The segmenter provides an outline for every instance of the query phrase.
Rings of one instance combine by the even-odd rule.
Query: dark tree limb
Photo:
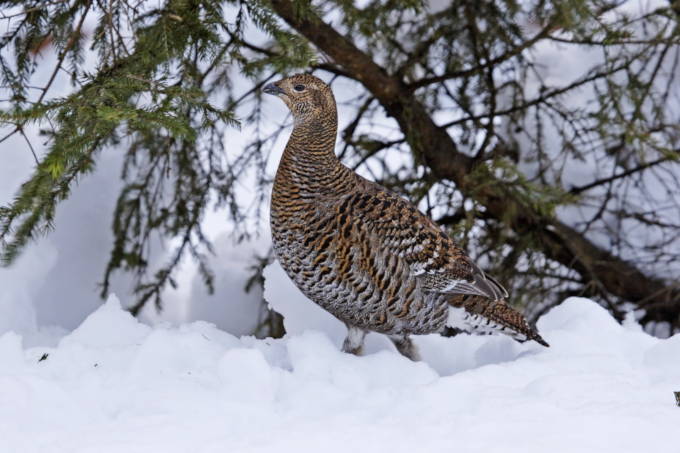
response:
[[[639,166],[620,173],[615,174],[611,176],[597,180],[585,185],[571,188],[569,193],[578,194],[591,189],[614,181],[618,179],[623,178],[647,169],[656,165],[672,160],[672,157],[668,156],[664,156],[656,160],[642,164]],[[676,152],[680,152],[679,148]]]

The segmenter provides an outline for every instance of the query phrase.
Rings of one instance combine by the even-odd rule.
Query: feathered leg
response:
[[[366,331],[357,327],[347,325],[348,331],[347,337],[345,338],[342,349],[343,352],[350,353],[356,355],[360,355],[362,351],[363,347],[364,339],[366,335]]]
[[[416,346],[414,345],[409,336],[405,335],[398,336],[390,336],[391,341],[393,342],[397,350],[403,355],[413,361],[420,361],[421,359],[420,355]]]

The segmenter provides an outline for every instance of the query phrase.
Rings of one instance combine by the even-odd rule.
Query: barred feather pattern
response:
[[[337,124],[335,100],[329,87],[311,75],[296,75],[278,82],[269,91],[276,91],[293,112],[295,126],[279,165],[273,187],[271,207],[271,225],[275,253],[285,271],[306,296],[352,328],[383,333],[394,336],[440,332],[448,325],[458,330],[473,333],[505,333],[520,341],[531,339],[547,345],[521,314],[506,303],[507,291],[493,279],[485,275],[454,241],[430,219],[409,202],[375,183],[368,181],[340,163],[334,153]],[[292,88],[305,86],[305,92],[299,95]]]

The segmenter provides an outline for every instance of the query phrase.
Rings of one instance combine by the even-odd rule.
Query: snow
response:
[[[187,308],[182,321],[208,320],[221,329],[236,335],[252,334],[257,328],[262,307],[262,288],[258,285],[253,285],[249,292],[245,292],[246,283],[253,273],[249,266],[255,262],[254,254],[265,255],[269,245],[268,241],[238,243],[226,233],[222,233],[213,243],[215,254],[208,257],[209,266],[215,271],[214,294],[209,294],[200,275],[193,274],[190,284],[190,293],[181,304]]]
[[[552,348],[517,343],[505,337],[429,336],[416,338],[425,360],[416,364],[400,356],[388,342],[374,344],[373,351],[359,358],[339,352],[337,334],[304,329],[279,340],[236,337],[202,321],[176,326],[142,324],[122,309],[114,296],[53,347],[25,347],[19,334],[7,332],[0,339],[0,453],[63,452],[265,452],[350,451],[515,452],[618,452],[662,451],[673,445],[680,421],[680,409],[674,406],[673,390],[680,390],[680,334],[665,340],[646,335],[632,319],[620,326],[600,306],[586,299],[570,298],[543,317],[538,326]]]

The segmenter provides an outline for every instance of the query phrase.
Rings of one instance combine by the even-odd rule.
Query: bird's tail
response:
[[[455,294],[449,296],[448,301],[450,306],[447,326],[457,330],[473,334],[485,334],[502,333],[510,336],[520,342],[532,340],[546,347],[550,346],[539,334],[535,328],[530,325],[522,314],[502,300],[494,300],[480,296]]]

